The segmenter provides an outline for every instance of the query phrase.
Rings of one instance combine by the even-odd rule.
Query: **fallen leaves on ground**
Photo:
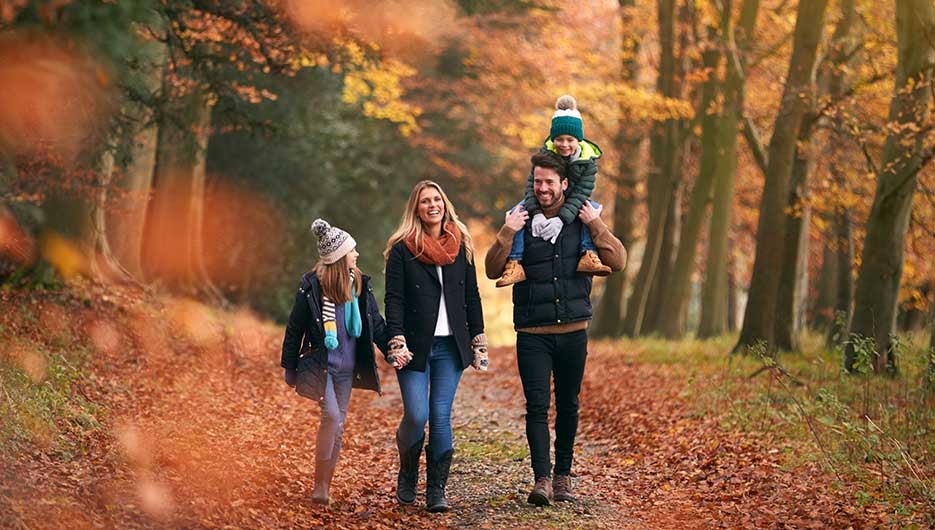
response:
[[[394,373],[380,360],[384,395],[354,390],[345,430],[344,443],[327,509],[311,504],[317,407],[283,384],[278,354],[283,330],[244,311],[222,312],[193,302],[89,285],[82,293],[1,292],[3,342],[37,345],[46,351],[82,350],[71,357],[86,376],[75,383],[75,393],[100,408],[97,428],[78,429],[56,424],[57,432],[12,442],[0,450],[0,526],[15,528],[320,528],[533,528],[869,528],[887,524],[887,515],[854,506],[852,490],[833,487],[831,478],[815,465],[786,470],[767,432],[755,435],[721,431],[716,417],[694,417],[679,394],[683,387],[662,367],[638,364],[604,344],[592,347],[581,397],[580,429],[576,460],[578,503],[540,509],[524,502],[533,481],[524,437],[523,398],[513,352],[507,348],[491,350],[491,372],[465,371],[455,406],[456,455],[449,488],[453,511],[442,515],[427,514],[419,507],[399,507],[394,500],[397,459],[394,434],[402,410]]]

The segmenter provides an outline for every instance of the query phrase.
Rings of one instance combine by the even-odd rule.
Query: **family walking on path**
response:
[[[399,455],[396,500],[406,505],[415,503],[421,453],[426,450],[426,510],[439,513],[450,509],[445,493],[454,452],[451,413],[461,374],[469,366],[481,371],[488,368],[487,342],[475,267],[476,252],[470,234],[440,185],[426,179],[414,186],[399,225],[385,247],[385,319],[379,312],[368,277],[356,268],[358,253],[352,235],[318,218],[311,227],[318,238],[319,262],[301,280],[286,329],[281,358],[285,382],[302,395],[318,402],[322,411],[316,442],[314,503],[329,503],[329,488],[338,459],[352,387],[381,391],[373,345],[380,349],[395,370],[403,403],[403,414],[395,435]],[[584,139],[582,121],[573,98],[563,95],[558,101],[545,146],[533,158],[525,199],[510,211],[485,259],[488,278],[500,278],[498,286],[513,285],[514,325],[517,332],[517,362],[526,403],[526,432],[535,482],[527,502],[538,505],[575,500],[571,479],[575,438],[578,425],[578,399],[587,356],[587,327],[593,313],[590,298],[592,276],[623,270],[627,251],[600,219],[601,207],[591,200],[600,148]],[[553,377],[555,384],[556,419],[555,466],[551,468],[548,417]]]

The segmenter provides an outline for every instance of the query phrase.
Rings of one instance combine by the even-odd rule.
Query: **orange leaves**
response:
[[[251,86],[247,86],[234,81],[231,84],[232,89],[244,100],[254,104],[258,104],[265,100],[274,101],[276,100],[278,96],[266,89],[261,89]]]

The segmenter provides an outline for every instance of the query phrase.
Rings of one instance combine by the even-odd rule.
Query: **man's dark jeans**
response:
[[[587,334],[585,330],[561,334],[536,334],[517,332],[517,353],[518,365],[526,401],[526,431],[535,478],[550,477],[549,431],[548,416],[551,398],[550,379],[554,378],[556,405],[555,474],[570,475],[573,456],[573,449],[578,423],[578,397],[584,372],[587,354]]]

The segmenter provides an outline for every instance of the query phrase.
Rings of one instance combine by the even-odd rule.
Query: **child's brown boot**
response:
[[[576,271],[601,277],[608,276],[612,272],[610,268],[602,263],[597,253],[591,250],[586,250],[580,259]]]
[[[527,280],[526,279],[525,270],[519,261],[515,260],[509,260],[506,265],[504,272],[500,278],[496,283],[496,287],[504,287]]]

